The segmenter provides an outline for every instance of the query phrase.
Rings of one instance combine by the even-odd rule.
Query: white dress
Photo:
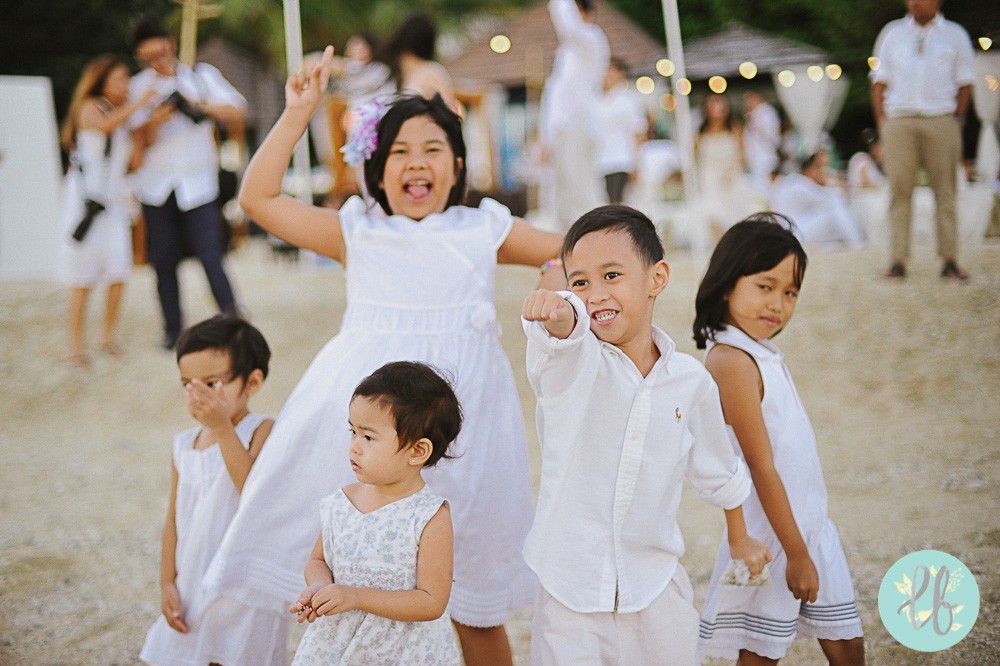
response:
[[[742,506],[748,534],[766,544],[774,558],[770,565],[770,585],[757,587],[732,587],[719,584],[722,574],[731,561],[727,538],[722,540],[700,624],[699,649],[707,656],[736,659],[739,649],[747,649],[766,658],[781,659],[797,635],[833,640],[842,640],[863,636],[851,578],[836,526],[827,516],[827,495],[812,427],[780,352],[770,341],[756,341],[735,326],[729,326],[715,334],[715,341],[708,341],[708,352],[716,344],[725,344],[745,351],[752,356],[759,369],[764,388],[761,408],[771,444],[775,467],[783,483],[795,520],[818,572],[820,587],[816,603],[802,603],[793,597],[786,584],[786,556],[764,512],[755,487]],[[736,453],[742,457],[742,450],[730,426],[729,434]]]
[[[402,216],[368,214],[360,198],[349,198],[339,213],[346,246],[347,306],[339,332],[315,357],[279,415],[265,447],[249,475],[238,512],[209,574],[218,588],[247,584],[261,595],[290,606],[305,587],[303,569],[321,528],[314,508],[323,497],[356,480],[349,464],[348,405],[359,381],[387,362],[405,360],[428,362],[450,379],[463,408],[464,425],[450,452],[458,457],[424,471],[424,479],[451,502],[455,534],[454,581],[449,608],[450,617],[466,625],[484,627],[501,625],[510,613],[532,602],[538,583],[519,555],[533,515],[523,418],[511,368],[500,344],[493,300],[497,250],[509,234],[514,219],[504,206],[486,199],[478,209],[456,206],[417,222]]]
[[[287,662],[288,609],[259,610],[245,604],[230,594],[219,595],[208,591],[203,584],[203,576],[240,501],[240,495],[230,478],[218,444],[202,450],[192,448],[201,429],[197,427],[178,434],[173,442],[173,460],[178,472],[178,479],[175,515],[178,536],[176,550],[177,586],[180,594],[182,619],[190,630],[186,635],[171,628],[161,614],[147,635],[140,659],[159,666],[204,666],[210,662],[225,664],[258,664],[262,666],[284,666]],[[236,427],[236,433],[244,446],[248,447],[255,431],[267,417],[250,413]]]
[[[105,134],[97,129],[79,130],[75,136],[76,146],[64,182],[62,216],[61,274],[64,280],[70,287],[89,287],[126,281],[132,272],[132,240],[131,236],[132,204],[130,190],[126,175],[131,151],[131,140],[128,128],[120,127],[112,132],[110,139],[110,154],[104,153],[108,142]],[[84,202],[88,197],[105,205],[105,210],[97,214],[92,225],[82,241],[77,241],[70,236],[84,216],[85,209]]]
[[[325,558],[337,584],[386,590],[416,590],[418,549],[424,526],[448,502],[426,485],[419,492],[367,513],[360,512],[341,490],[323,499],[319,510]],[[309,626],[300,643],[292,666],[460,666],[461,662],[455,635],[447,614],[435,620],[423,622],[406,622],[389,619],[360,610],[320,617]]]
[[[699,186],[702,193],[702,204],[708,221],[724,230],[749,215],[762,209],[764,205],[760,194],[751,189],[744,174],[739,140],[734,132],[705,132],[698,136],[697,155]]]

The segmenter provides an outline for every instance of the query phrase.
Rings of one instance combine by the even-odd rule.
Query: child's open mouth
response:
[[[605,309],[603,310],[596,311],[592,313],[591,318],[600,325],[607,325],[614,321],[619,313],[618,311]]]
[[[413,180],[405,183],[403,187],[404,192],[410,201],[417,203],[421,202],[427,199],[433,186],[428,180]]]

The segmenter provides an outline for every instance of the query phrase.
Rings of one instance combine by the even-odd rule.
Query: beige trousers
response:
[[[577,613],[563,605],[541,588],[535,605],[531,636],[531,666],[563,666],[569,664],[576,666],[695,666],[700,616],[693,604],[693,591],[685,569],[678,563],[674,576],[666,588],[646,609],[633,613]]]
[[[882,135],[885,167],[891,190],[890,218],[892,259],[905,263],[910,254],[913,191],[918,169],[922,168],[926,171],[929,183],[934,193],[936,206],[935,219],[939,257],[945,260],[955,259],[957,252],[957,223],[956,210],[957,166],[961,158],[961,136],[960,127],[955,117],[951,114],[933,117],[910,116],[885,120]]]

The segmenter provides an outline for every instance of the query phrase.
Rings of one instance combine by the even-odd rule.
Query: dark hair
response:
[[[612,57],[609,62],[609,66],[618,70],[624,74],[627,74],[627,66],[626,62],[622,59],[617,57]]]
[[[663,259],[664,253],[661,240],[651,220],[640,211],[625,205],[612,204],[598,207],[584,214],[574,223],[565,236],[561,254],[563,261],[571,253],[582,237],[590,233],[602,231],[626,233],[630,238],[637,255],[649,266]]]
[[[247,321],[233,314],[220,314],[189,327],[181,332],[176,342],[176,357],[178,361],[185,355],[209,349],[223,351],[229,355],[231,363],[231,378],[240,377],[245,383],[254,370],[260,369],[266,379],[271,352],[267,343],[262,334]]]
[[[400,451],[424,437],[432,442],[432,451],[424,466],[431,467],[443,458],[452,458],[447,453],[449,446],[457,437],[460,432],[463,418],[460,404],[450,384],[427,364],[408,361],[387,363],[360,382],[352,396],[368,398],[388,409],[395,422]]]
[[[591,12],[596,11],[595,4],[593,0],[575,0],[576,4],[581,12]]]
[[[727,99],[721,95],[717,96],[724,100],[727,106],[727,115],[724,124],[728,132],[734,132],[738,126],[738,122],[732,108]],[[706,111],[698,130],[699,135],[704,133],[710,120]],[[714,93],[703,98],[701,106],[706,109],[709,100],[713,97]]]
[[[456,205],[464,201],[466,184],[466,149],[459,116],[446,105],[439,93],[428,99],[418,95],[409,95],[397,98],[377,125],[377,144],[373,154],[364,162],[364,178],[368,192],[387,214],[393,214],[382,185],[385,166],[395,140],[402,126],[408,119],[419,116],[427,116],[444,131],[455,158],[456,183],[450,192],[445,207]]]
[[[693,326],[694,339],[698,349],[705,349],[707,340],[713,340],[716,332],[726,327],[725,320],[728,310],[726,299],[740,278],[770,270],[791,254],[795,257],[794,276],[796,287],[801,288],[808,257],[794,232],[794,223],[783,215],[772,212],[760,212],[737,223],[722,236],[711,257],[708,268],[698,290],[695,303],[696,314]]]
[[[803,172],[807,169],[815,165],[819,158],[821,154],[827,152],[821,149],[816,151],[811,154],[802,162],[799,170]]]
[[[399,27],[391,40],[390,52],[394,62],[404,53],[410,53],[424,60],[435,60],[436,28],[434,22],[428,15],[421,13],[413,13]]]
[[[167,29],[159,19],[149,14],[143,14],[136,18],[132,24],[129,32],[128,45],[133,54],[141,44],[147,40],[157,38],[170,38],[171,36]]]

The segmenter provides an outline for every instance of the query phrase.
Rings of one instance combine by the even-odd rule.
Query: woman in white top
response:
[[[77,367],[85,367],[88,361],[84,338],[85,310],[90,289],[103,282],[109,284],[100,344],[101,349],[116,357],[122,354],[115,340],[115,329],[124,281],[130,276],[132,266],[130,192],[125,179],[133,149],[132,137],[125,124],[131,115],[150,100],[152,92],[128,104],[129,74],[123,60],[115,55],[100,55],[88,63],[75,90],[61,132],[61,143],[71,154],[71,163],[65,180],[64,211],[63,274],[70,288],[69,304],[70,336],[69,360]]]
[[[849,159],[847,173],[847,182],[849,189],[882,187],[886,185],[887,181],[879,166],[882,160],[882,151],[877,132],[869,128],[862,131],[861,136],[865,149],[856,153]]]

